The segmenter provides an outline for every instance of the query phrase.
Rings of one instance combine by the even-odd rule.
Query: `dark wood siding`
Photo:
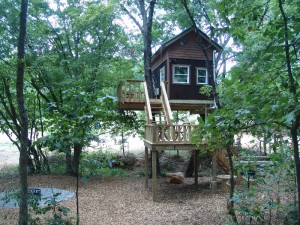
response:
[[[168,53],[166,50],[162,50],[164,51],[162,52],[156,57],[154,61],[152,61],[151,65],[151,69],[152,71],[156,70],[158,66],[160,66],[162,62],[166,60],[167,56],[167,52]]]
[[[167,48],[168,53],[170,58],[192,59],[201,60],[205,60],[206,58],[201,48],[197,43],[196,38],[196,36],[194,32],[192,32],[175,42]],[[213,52],[214,48],[211,46],[210,48],[210,43],[203,39],[202,40],[203,44],[205,47],[210,61],[213,57]]]
[[[172,58],[169,63],[170,63],[171,76],[169,77],[171,78],[170,83],[170,89],[169,98],[173,100],[178,99],[200,100],[211,100],[213,96],[206,96],[199,93],[199,89],[204,85],[201,85],[197,84],[196,75],[196,68],[199,67],[204,67],[205,69],[205,60],[190,60],[184,59]],[[173,83],[173,76],[172,72],[173,65],[185,65],[190,66],[190,83],[188,84],[179,84]],[[212,68],[213,62],[211,61],[209,62],[208,75],[208,84],[211,85],[213,84],[213,72]]]
[[[151,65],[151,68],[154,73],[155,85],[156,88],[159,88],[159,70],[165,65],[165,73],[167,81],[167,86],[166,86],[169,99],[174,100],[213,100],[212,96],[200,95],[199,90],[202,85],[197,84],[196,69],[198,67],[202,68],[206,68],[206,58],[204,53],[202,49],[197,42],[196,34],[192,29],[191,31],[172,40],[164,46],[162,46],[161,50],[156,53]],[[189,84],[179,84],[173,83],[173,65],[186,65],[190,67],[190,77]],[[210,43],[208,39],[203,37],[202,42],[207,53],[209,61],[208,69],[208,84],[211,85],[213,84],[213,51],[216,50],[216,46]]]

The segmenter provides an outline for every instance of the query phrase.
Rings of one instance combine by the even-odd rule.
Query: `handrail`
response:
[[[173,118],[172,112],[170,106],[170,105],[166,91],[165,87],[164,82],[161,82],[161,96],[163,108],[166,116],[167,124],[170,125]]]
[[[152,114],[151,109],[149,96],[148,91],[147,84],[148,83],[144,82],[144,86],[145,98],[146,106],[146,110],[147,124],[150,124],[152,120],[151,117],[152,119]]]

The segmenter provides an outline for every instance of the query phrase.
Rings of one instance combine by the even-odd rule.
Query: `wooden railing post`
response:
[[[156,150],[152,150],[151,152],[152,156],[152,190],[153,202],[156,202],[157,200],[157,159],[158,155]]]

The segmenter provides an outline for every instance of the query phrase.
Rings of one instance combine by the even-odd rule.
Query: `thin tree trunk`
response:
[[[79,225],[80,218],[79,211],[79,172],[80,156],[82,151],[83,145],[78,143],[77,142],[74,146],[73,166],[73,170],[76,177],[76,225]]]
[[[230,193],[228,205],[228,214],[231,215],[232,218],[235,223],[237,223],[237,220],[234,208],[234,203],[231,199],[233,198],[234,194],[235,183],[234,182],[234,171],[233,164],[232,153],[231,148],[232,150],[232,145],[230,144],[228,144],[226,150],[228,158],[229,163],[230,175]]]
[[[73,170],[75,175],[77,176],[79,173],[79,171],[80,157],[82,150],[83,147],[82,144],[76,143],[75,145],[74,143],[74,148],[73,163]]]
[[[72,165],[72,158],[71,151],[71,147],[69,146],[66,150],[65,154],[66,158],[66,173],[70,175],[75,175]]]
[[[285,50],[285,60],[288,77],[289,83],[289,90],[292,95],[294,103],[297,107],[299,104],[297,92],[297,83],[294,78],[292,71],[290,53],[289,36],[288,19],[285,14],[283,7],[283,5],[282,0],[278,0],[278,4],[281,14],[283,21],[284,26],[285,46],[284,44]],[[296,169],[297,184],[298,200],[298,224],[300,224],[300,170],[299,149],[298,136],[298,132],[300,125],[300,117],[299,112],[295,117],[290,129],[292,140],[294,156],[295,165]]]
[[[28,151],[30,155],[34,156],[33,157],[34,163],[34,169],[35,171],[33,172],[41,172],[41,167],[42,169],[40,158],[38,153],[36,149],[31,143],[31,141],[29,141],[30,146],[28,146],[29,151]]]
[[[27,18],[28,0],[21,0],[20,21],[20,25],[18,41],[18,50],[17,75],[16,86],[17,98],[17,102],[19,114],[20,124],[21,126],[19,135],[20,147],[19,169],[20,177],[20,197],[19,220],[19,225],[28,225],[28,196],[27,173],[27,166],[28,156],[27,152],[28,144],[28,119],[27,110],[25,105],[24,90],[24,84],[25,62],[25,48],[26,28]]]
[[[192,153],[190,157],[188,165],[185,172],[185,177],[192,177],[194,172],[194,154]]]
[[[300,225],[300,168],[299,151],[298,135],[297,131],[299,128],[299,126],[300,116],[297,116],[296,121],[291,129],[292,144],[293,146],[294,158],[296,170],[297,183],[298,201],[298,222]]]
[[[79,204],[79,173],[77,173],[76,176],[76,225],[79,225],[80,223]]]

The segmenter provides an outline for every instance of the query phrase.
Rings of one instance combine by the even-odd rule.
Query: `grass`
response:
[[[82,174],[86,175],[87,174],[91,175],[106,176],[129,176],[129,173],[125,170],[134,164],[134,155],[129,155],[125,157],[121,157],[116,153],[107,152],[100,151],[88,152],[83,152],[81,160],[81,168]],[[50,168],[50,173],[58,175],[66,173],[65,154],[63,153],[55,153],[57,154],[52,154],[48,157]],[[19,174],[19,169],[18,165],[11,165],[0,168],[0,178],[8,178],[17,177]]]
[[[92,175],[109,177],[112,176],[128,176],[128,174],[125,170],[125,168],[121,167],[115,168],[115,165],[124,165],[118,161],[118,154],[114,153],[100,151],[88,152],[82,153],[81,163],[80,170],[83,176],[88,176]],[[49,159],[50,168],[51,174],[66,174],[65,155],[66,154],[60,153],[58,154],[52,155]]]

